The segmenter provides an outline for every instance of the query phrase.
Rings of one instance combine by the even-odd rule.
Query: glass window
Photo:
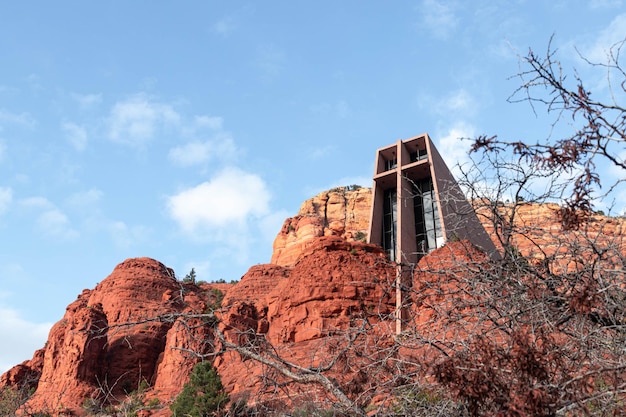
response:
[[[422,255],[427,253],[441,246],[443,240],[441,223],[433,184],[431,177],[414,183],[414,203],[415,229],[417,249],[418,253]]]
[[[391,189],[384,192],[383,212],[383,248],[391,261],[395,261],[396,255],[396,241],[397,233],[396,235],[397,221],[397,194],[395,189]]]
[[[426,149],[419,149],[409,154],[410,160],[410,162],[414,162],[428,158],[427,157],[427,153]]]
[[[386,160],[385,161],[385,170],[387,171],[396,168],[397,164],[397,158],[392,158],[394,159]]]

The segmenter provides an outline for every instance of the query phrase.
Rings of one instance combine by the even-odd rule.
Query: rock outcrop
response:
[[[274,242],[271,263],[283,266],[290,266],[294,264],[297,258],[306,248],[308,242],[317,237],[326,236],[338,236],[350,241],[354,240],[365,241],[368,233],[371,202],[371,189],[367,188],[347,187],[339,187],[322,193],[304,202],[296,216],[286,219]]]
[[[37,351],[33,359],[13,368],[2,377],[3,386],[20,386],[30,383],[34,393],[22,408],[23,413],[39,409],[57,415],[85,415],[110,403],[122,402],[143,385],[149,387],[145,392],[146,398],[157,398],[161,405],[168,405],[181,390],[200,354],[210,354],[218,344],[209,325],[194,316],[207,310],[217,294],[224,294],[220,316],[226,338],[240,344],[253,333],[275,346],[287,360],[306,366],[320,364],[334,345],[327,343],[329,336],[340,334],[368,311],[375,318],[391,316],[394,310],[393,297],[389,290],[395,275],[395,268],[387,262],[381,248],[357,241],[349,242],[339,236],[324,236],[311,239],[291,268],[271,264],[254,266],[235,286],[220,284],[197,286],[176,281],[172,271],[159,262],[149,258],[129,259],[117,266],[111,274],[92,290],[84,290],[68,308],[63,318],[52,327],[45,349]],[[228,391],[235,398],[252,394],[262,399],[267,370],[257,362],[250,361],[231,351],[217,357],[215,364]],[[163,407],[144,412],[152,416],[170,416],[169,408]],[[356,370],[335,375],[338,380],[361,377]]]
[[[343,384],[354,395],[377,392],[377,385],[395,370],[379,366],[392,356],[376,357],[376,351],[388,355],[425,355],[429,353],[395,349],[396,266],[389,264],[381,248],[364,243],[367,232],[371,200],[370,190],[340,188],[323,193],[305,202],[297,215],[286,220],[275,241],[271,264],[252,266],[237,284],[197,284],[177,281],[172,270],[155,260],[147,258],[128,259],[117,266],[112,273],[92,290],[84,290],[68,308],[63,318],[52,327],[45,347],[35,353],[32,359],[14,367],[0,377],[0,387],[22,387],[35,391],[20,412],[45,411],[55,415],[87,415],[86,407],[95,410],[106,405],[123,402],[131,392],[145,385],[144,395],[161,405],[141,412],[145,415],[166,417],[171,414],[167,406],[181,390],[199,356],[212,359],[231,398],[253,398],[257,401],[292,401],[296,398],[329,400],[318,385],[296,386],[284,383],[288,380],[277,372],[232,350],[220,351],[220,345],[210,321],[203,313],[218,307],[219,328],[227,341],[252,349],[270,349],[285,360],[307,369],[323,368],[332,357],[338,360],[328,375],[334,383]],[[438,307],[455,302],[453,298],[443,296],[429,284],[445,279],[450,280],[449,293],[463,293],[449,276],[462,277],[462,269],[487,261],[485,255],[465,242],[453,242],[422,258],[411,286],[416,292],[409,312],[416,328],[436,335],[449,333],[451,328],[433,327]],[[515,220],[525,233],[514,236],[514,244],[530,260],[537,252],[537,247],[560,249],[553,239],[580,239],[584,237],[621,245],[625,220],[594,215],[586,230],[561,233],[554,206],[523,204],[518,206]],[[503,227],[500,219],[479,216],[490,234]],[[349,338],[360,325],[369,330],[355,338]],[[350,357],[338,355],[350,343]]]
[[[161,397],[168,399],[178,393],[182,385],[187,379],[194,362],[181,352],[188,350],[205,354],[210,347],[203,342],[210,339],[208,327],[197,326],[193,335],[178,320],[179,314],[203,312],[210,297],[201,297],[206,291],[192,284],[183,285],[174,278],[173,271],[157,261],[147,258],[127,259],[115,268],[111,274],[92,290],[84,290],[73,303],[69,305],[63,318],[52,327],[45,347],[35,353],[34,357],[3,375],[1,382],[6,385],[17,386],[29,385],[36,390],[23,407],[23,411],[44,410],[61,414],[85,415],[85,407],[95,409],[116,398],[121,400],[144,384],[154,387]]]
[[[325,236],[309,240],[307,247],[290,269],[274,265],[259,265],[252,268],[235,287],[228,292],[223,305],[226,310],[222,319],[228,326],[226,337],[237,343],[253,332],[262,335],[262,341],[246,340],[244,344],[251,345],[269,342],[281,357],[303,366],[317,366],[326,359],[334,356],[329,352],[338,347],[329,342],[334,337],[338,337],[367,313],[373,321],[392,315],[395,307],[395,300],[390,292],[390,281],[395,280],[395,268],[387,262],[382,250],[378,247],[360,242],[349,242],[337,236]],[[228,391],[239,395],[263,393],[267,377],[268,369],[253,361],[246,360],[233,352],[221,357],[216,363],[223,382]],[[358,370],[353,369],[334,376],[339,380],[349,380],[356,377]],[[292,386],[291,398],[298,397]],[[306,391],[310,394],[315,387],[309,386]],[[260,400],[272,397],[260,395]],[[274,373],[273,378],[282,379]],[[259,296],[252,296],[255,291]]]

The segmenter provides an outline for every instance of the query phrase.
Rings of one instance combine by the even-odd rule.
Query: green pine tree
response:
[[[219,410],[223,410],[229,399],[228,395],[225,392],[217,371],[210,362],[205,361],[197,364],[194,368],[190,376],[190,381],[184,386],[182,391],[170,407],[173,412],[173,417],[202,417],[215,416]]]
[[[192,268],[190,272],[183,278],[183,282],[196,284],[196,275],[195,268]]]

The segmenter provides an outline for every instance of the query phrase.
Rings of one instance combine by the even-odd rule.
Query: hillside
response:
[[[553,206],[522,204],[516,210],[515,245],[520,253],[520,261],[506,267],[506,273],[465,241],[453,242],[424,257],[401,288],[396,284],[396,267],[388,262],[380,248],[359,241],[367,230],[370,200],[369,189],[336,189],[321,194],[304,202],[298,214],[286,220],[275,241],[271,264],[252,266],[237,284],[199,284],[178,282],[173,271],[153,258],[128,259],[117,266],[95,289],[83,291],[49,333],[48,343],[31,358],[0,377],[0,386],[34,392],[20,410],[22,416],[41,410],[54,415],[90,415],[141,397],[135,406],[141,416],[171,416],[168,406],[186,383],[193,366],[203,357],[213,362],[233,403],[244,401],[261,413],[313,404],[324,409],[341,403],[338,393],[345,393],[350,404],[380,412],[398,399],[398,387],[416,384],[436,391],[441,388],[471,409],[473,399],[490,397],[478,387],[487,374],[458,374],[460,359],[472,361],[472,352],[501,361],[488,366],[516,369],[535,381],[537,392],[518,387],[500,374],[485,390],[511,390],[496,399],[518,409],[542,392],[540,386],[574,381],[583,362],[588,372],[596,368],[593,362],[567,357],[560,359],[559,381],[554,381],[550,372],[535,375],[527,368],[548,366],[540,360],[534,365],[517,363],[538,349],[556,349],[542,354],[551,355],[566,341],[577,348],[568,335],[570,325],[589,332],[594,320],[620,320],[596,294],[583,273],[572,287],[552,286],[531,273],[531,266],[550,260],[550,274],[579,272],[580,267],[565,262],[575,246],[582,253],[593,245],[620,249],[624,220],[595,215],[584,230],[561,232]],[[542,305],[555,314],[572,316],[559,324],[529,335],[529,325],[540,316],[521,312],[516,323],[491,316],[494,311],[512,311],[517,290],[528,305]],[[395,336],[396,298],[400,288],[407,302],[403,312],[403,337]],[[487,231],[493,235],[498,223],[482,212]],[[548,300],[548,292],[570,301],[558,304]],[[252,356],[279,361],[279,367],[261,363]],[[535,403],[559,400],[551,391]],[[581,391],[594,389],[571,382],[567,386]],[[214,309],[218,326],[206,314]],[[586,260],[612,258],[607,253],[599,258],[590,255]],[[603,359],[620,362],[607,352]],[[280,366],[297,376],[286,376]],[[480,275],[480,285],[471,279]]]

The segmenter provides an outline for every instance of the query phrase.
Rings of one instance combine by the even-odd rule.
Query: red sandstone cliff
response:
[[[43,410],[61,415],[86,415],[85,404],[94,407],[102,401],[121,402],[144,381],[150,387],[145,394],[166,406],[180,391],[198,357],[189,353],[211,354],[216,343],[209,326],[203,326],[202,321],[185,319],[184,315],[204,312],[214,293],[210,285],[201,287],[176,281],[171,270],[154,259],[127,259],[93,290],[84,290],[68,308],[62,320],[53,325],[46,346],[35,354],[33,359],[15,367],[2,376],[1,384],[14,385],[30,382],[35,392],[25,405],[24,410]],[[256,265],[235,286],[221,285],[220,289],[224,294],[222,320],[227,324],[226,337],[236,339],[248,329],[261,333],[284,354],[284,358],[307,365],[323,359],[328,345],[323,341],[329,334],[347,328],[362,311],[373,311],[387,315],[393,311],[392,295],[387,292],[395,273],[378,247],[359,242],[348,242],[339,237],[329,236],[313,239],[291,268],[274,265]],[[229,351],[215,361],[226,390],[235,396],[259,393],[263,388],[264,368]],[[168,416],[170,410],[166,407],[145,412],[155,416]],[[350,379],[355,377],[353,370],[337,377]],[[320,356],[310,357],[311,350],[317,351]]]
[[[46,346],[35,354],[32,360],[24,362],[5,373],[0,380],[0,384],[17,386],[27,384],[36,390],[23,407],[25,411],[39,410],[76,415],[86,414],[82,406],[90,403],[94,405],[117,399],[121,401],[144,381],[164,400],[169,400],[179,392],[194,363],[181,348],[204,353],[211,349],[203,340],[211,340],[208,327],[198,326],[191,335],[177,318],[176,314],[203,312],[211,297],[209,289],[176,281],[172,270],[157,261],[147,258],[127,259],[117,266],[111,274],[92,290],[84,290],[73,303],[69,305],[63,318],[52,327]]]
[[[369,189],[350,190],[338,189],[317,196],[304,203],[299,213],[286,221],[275,241],[272,264],[254,266],[236,285],[216,284],[201,286],[182,283],[174,279],[172,271],[157,261],[148,258],[130,259],[123,262],[93,290],[84,290],[68,308],[63,318],[53,326],[45,347],[35,353],[32,359],[14,367],[0,378],[0,386],[19,386],[27,384],[35,391],[22,410],[46,410],[59,415],[85,415],[85,403],[121,402],[144,381],[148,384],[147,398],[157,398],[164,407],[145,410],[143,415],[170,416],[167,405],[180,391],[198,358],[191,353],[210,354],[218,346],[210,327],[200,319],[189,319],[187,315],[205,312],[208,305],[215,302],[216,288],[224,294],[221,316],[226,339],[239,342],[270,343],[285,358],[306,367],[321,365],[342,347],[342,330],[367,322],[379,337],[362,341],[351,349],[356,355],[345,362],[332,377],[350,387],[356,393],[375,392],[377,383],[385,379],[364,359],[377,360],[370,355],[375,344],[393,344],[393,322],[380,319],[393,316],[396,295],[391,290],[396,270],[386,262],[381,249],[355,240],[357,233],[367,231],[370,201]],[[230,350],[216,357],[215,363],[225,387],[234,398],[247,396],[282,401],[283,396],[324,398],[312,388],[264,392],[268,379],[280,382],[282,377]],[[558,232],[558,220],[551,206],[520,205],[516,223],[525,227],[526,234],[515,238],[520,251],[532,258],[540,241],[544,247],[550,247],[549,236]],[[481,254],[471,252],[461,253],[464,248],[461,241],[423,258],[421,264],[452,271],[450,252],[454,254],[454,265],[464,265],[458,260],[471,255],[473,263]],[[594,216],[585,235],[607,240],[620,240],[624,220]],[[261,341],[243,340],[247,329],[263,336]],[[433,313],[423,310],[417,324],[427,323]],[[438,275],[420,277],[420,285],[426,285],[430,279],[440,279]],[[440,295],[424,293],[430,306]],[[560,236],[570,239],[582,238],[579,231]],[[485,220],[487,231],[493,231],[493,225]]]
[[[271,263],[284,266],[291,266],[313,238],[324,236],[340,236],[349,241],[354,240],[365,240],[368,232],[371,201],[371,190],[367,188],[338,187],[322,193],[304,202],[296,216],[286,219],[274,242]]]

